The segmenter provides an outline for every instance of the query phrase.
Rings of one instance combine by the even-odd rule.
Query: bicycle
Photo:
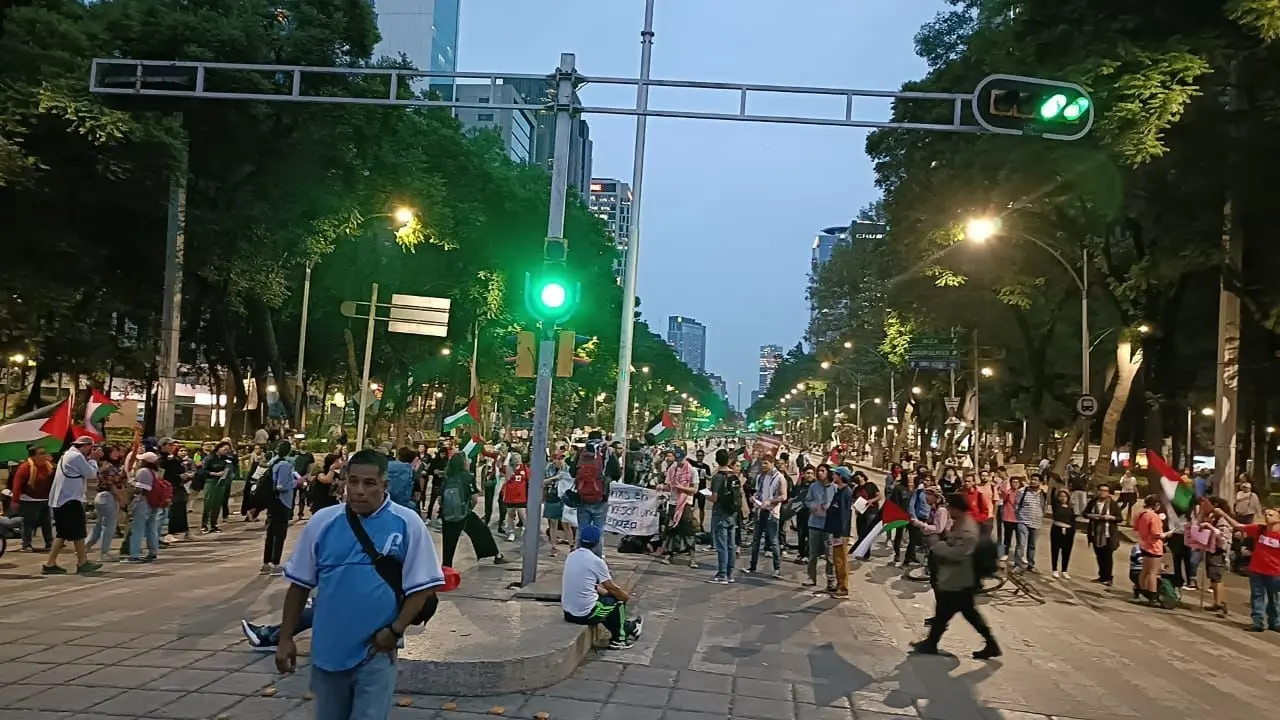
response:
[[[1000,589],[1009,581],[1009,571],[1005,568],[1001,568],[995,575],[979,578],[979,587],[976,594],[987,594]],[[903,575],[905,579],[916,582],[930,582],[930,575],[929,552],[927,548],[922,549],[924,561],[920,566],[908,568]]]

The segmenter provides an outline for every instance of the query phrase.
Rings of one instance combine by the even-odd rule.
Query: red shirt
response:
[[[509,505],[525,505],[528,498],[528,482],[530,470],[527,465],[521,463],[503,485],[503,501]]]
[[[1242,532],[1248,537],[1255,541],[1252,555],[1248,569],[1250,573],[1273,577],[1280,577],[1280,532],[1267,531],[1264,524],[1251,524],[1243,527]]]
[[[984,523],[990,519],[992,514],[992,509],[990,501],[983,492],[976,488],[965,493],[969,506],[969,513],[974,520],[980,524]]]

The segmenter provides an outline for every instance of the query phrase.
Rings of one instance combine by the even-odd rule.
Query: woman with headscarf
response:
[[[667,467],[665,478],[666,487],[672,494],[674,508],[666,532],[665,542],[666,562],[670,564],[674,555],[687,552],[689,556],[689,567],[697,568],[695,557],[697,528],[693,516],[692,501],[697,489],[697,475],[683,448],[676,448],[673,453],[675,461]]]

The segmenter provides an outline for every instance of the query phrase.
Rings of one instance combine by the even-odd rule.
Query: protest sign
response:
[[[614,481],[611,486],[608,502],[608,508],[604,531],[625,535],[648,536],[659,534],[659,511],[667,501],[667,493]]]

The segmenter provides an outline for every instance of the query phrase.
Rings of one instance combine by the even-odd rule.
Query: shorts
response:
[[[1163,553],[1152,553],[1145,550],[1140,550],[1140,555],[1144,558],[1148,558],[1159,559],[1163,557]]]
[[[58,507],[53,508],[52,512],[55,525],[55,534],[58,539],[71,542],[84,540],[87,536],[86,519],[86,513],[83,503],[79,501],[69,501]]]
[[[1210,583],[1218,583],[1222,581],[1227,563],[1226,552],[1216,552],[1205,555],[1206,576]]]
[[[1137,501],[1137,492],[1122,492],[1119,496],[1120,503],[1126,505],[1134,505]]]

